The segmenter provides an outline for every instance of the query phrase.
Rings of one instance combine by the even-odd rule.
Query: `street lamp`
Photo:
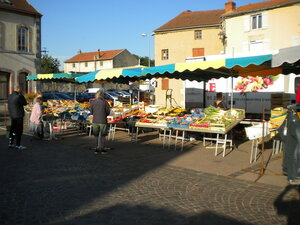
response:
[[[154,34],[149,34],[151,35],[143,33],[142,32],[141,36],[146,37],[148,37],[148,67],[150,67],[150,37]]]

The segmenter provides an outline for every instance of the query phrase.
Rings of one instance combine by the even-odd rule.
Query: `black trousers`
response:
[[[9,137],[9,143],[12,144],[13,144],[15,139],[16,139],[16,146],[20,146],[22,133],[23,133],[23,118],[19,118],[13,119],[11,117],[11,125]]]

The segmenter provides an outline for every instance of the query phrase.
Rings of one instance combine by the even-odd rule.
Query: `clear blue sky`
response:
[[[26,0],[31,4],[43,15],[42,20],[42,47],[45,47],[50,55],[61,60],[61,65],[67,59],[77,54],[77,52],[80,48],[83,52],[95,51],[99,48],[102,50],[109,50],[126,48],[133,54],[141,56],[148,56],[148,39],[141,36],[142,33],[151,34],[153,30],[159,27],[185,10],[197,11],[219,9],[224,8],[224,4],[228,0],[212,0],[208,1],[202,0],[153,0],[149,1],[131,0]],[[265,0],[235,0],[237,7],[251,3],[261,2]],[[151,41],[150,47],[151,51],[151,58],[154,58],[153,53],[154,49],[152,36]]]

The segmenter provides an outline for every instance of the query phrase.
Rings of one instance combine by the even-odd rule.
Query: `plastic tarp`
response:
[[[73,73],[52,73],[50,74],[40,74],[28,76],[27,77],[26,79],[29,80],[34,80],[51,79],[75,79],[75,78],[80,76],[83,74]]]

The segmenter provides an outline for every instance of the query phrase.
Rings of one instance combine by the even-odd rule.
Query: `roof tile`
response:
[[[0,2],[0,9],[5,9],[12,10],[20,12],[32,14],[40,16],[42,15],[31,5],[25,0],[9,0],[10,3],[5,3],[1,1]]]
[[[239,7],[237,7],[236,11],[232,13],[227,13],[231,15],[232,15],[240,13],[245,12],[262,8],[269,7],[281,4],[287,3],[300,2],[297,0],[271,0],[267,1],[261,2],[249,4]],[[226,17],[226,14],[225,15]]]
[[[69,59],[64,62],[66,63],[79,62],[83,62],[94,61],[96,55],[96,58],[99,54],[99,52],[97,51],[95,52],[84,52],[80,53]],[[124,51],[124,49],[120,49],[118,50],[100,51],[100,58],[96,60],[108,60],[113,58],[117,55],[123,51]]]
[[[155,31],[159,31],[173,29],[177,29],[191,27],[220,24],[221,22],[221,15],[225,12],[223,8],[219,10],[201,11],[197,11],[193,12],[188,10],[184,11],[174,18],[165,24],[155,30]]]

